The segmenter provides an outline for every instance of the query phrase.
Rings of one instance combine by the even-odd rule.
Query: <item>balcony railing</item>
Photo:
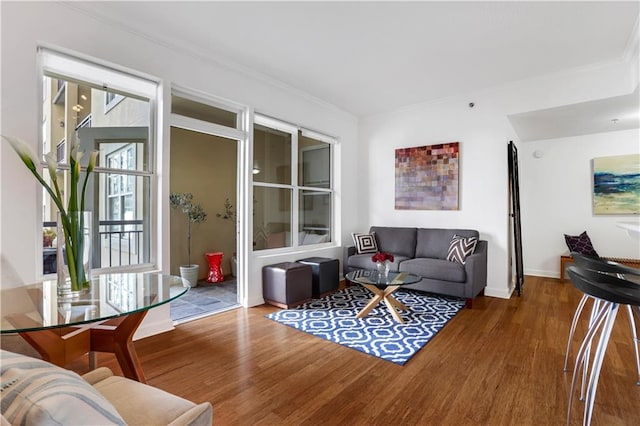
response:
[[[100,257],[100,264],[102,268],[107,267],[129,265],[143,263],[141,258],[143,237],[143,220],[125,220],[123,221],[112,220],[108,221],[100,221],[99,224],[100,229],[99,234],[99,238],[101,250]]]
[[[105,220],[98,223],[99,229],[98,234],[93,237],[93,268],[104,268],[120,266],[135,265],[148,262],[148,244],[144,244],[144,220]],[[56,247],[45,247],[43,251],[43,274],[56,273]],[[56,222],[45,221],[42,228],[56,228]]]

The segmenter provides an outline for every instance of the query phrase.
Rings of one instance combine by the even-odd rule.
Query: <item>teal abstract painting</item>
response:
[[[594,187],[593,202],[594,214],[604,215],[609,214],[640,214],[640,154],[594,158],[593,163],[593,183]]]

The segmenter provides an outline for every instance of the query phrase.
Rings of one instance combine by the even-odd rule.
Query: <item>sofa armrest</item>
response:
[[[113,376],[113,372],[109,368],[105,367],[100,367],[83,375],[82,374],[82,378],[90,384],[93,385],[112,376]]]
[[[479,240],[474,253],[466,258],[465,269],[468,285],[465,290],[465,297],[472,298],[479,294],[486,286],[487,282],[487,260],[488,244],[486,240]]]
[[[197,405],[181,415],[169,424],[167,426],[181,426],[185,425],[192,426],[211,426],[213,423],[213,419],[212,406],[208,401]]]
[[[209,402],[197,404],[191,401],[157,387],[120,376],[114,375],[96,383],[93,387],[113,405],[126,424],[133,425],[181,425],[198,426],[205,425],[209,426],[212,424],[213,410]]]
[[[356,247],[354,246],[345,246],[347,247],[343,247],[343,263],[342,261],[343,269],[343,276],[347,276],[345,275],[349,272],[348,263],[348,258],[351,256],[356,254]]]

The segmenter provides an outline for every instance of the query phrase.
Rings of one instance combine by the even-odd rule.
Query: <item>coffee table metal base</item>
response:
[[[407,307],[392,296],[392,293],[402,286],[398,285],[395,286],[390,285],[383,289],[378,288],[376,285],[361,283],[359,284],[374,293],[374,297],[369,302],[356,316],[358,318],[362,318],[368,315],[379,303],[384,302],[388,308],[395,320],[401,323],[404,323],[404,321],[396,309],[402,310],[406,310],[410,309]]]

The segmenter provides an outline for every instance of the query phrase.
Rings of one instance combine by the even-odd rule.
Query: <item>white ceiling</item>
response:
[[[523,142],[609,132],[623,130],[636,129],[640,127],[640,95],[637,89],[631,94],[552,108],[510,115],[508,118],[517,134]]]
[[[622,59],[628,50],[639,11],[640,2],[457,2],[145,2],[71,2],[70,6],[119,24],[168,45],[184,49],[238,69],[296,88],[360,117],[537,76],[599,63]]]

